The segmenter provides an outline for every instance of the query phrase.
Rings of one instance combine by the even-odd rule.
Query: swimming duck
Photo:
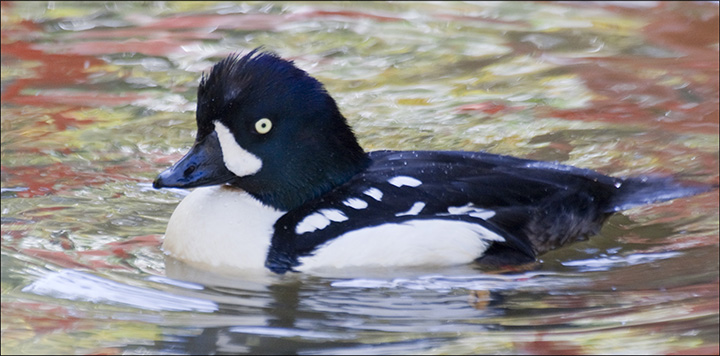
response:
[[[573,241],[583,240],[597,233],[606,219],[613,213],[636,206],[692,195],[711,190],[711,186],[650,177],[615,178],[572,166],[480,152],[450,151],[364,151],[336,104],[320,82],[278,55],[257,49],[242,56],[234,53],[216,64],[200,80],[196,115],[197,133],[194,145],[181,160],[158,176],[153,187],[197,188],[182,200],[170,218],[162,248],[173,257],[195,266],[213,269],[252,270],[267,269],[280,275],[289,271],[305,272],[325,268],[394,267],[469,264],[474,262],[494,266],[525,264],[534,261],[541,254]]]

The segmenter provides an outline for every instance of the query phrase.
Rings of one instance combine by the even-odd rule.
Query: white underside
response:
[[[388,224],[351,231],[340,236],[319,247],[313,256],[300,258],[301,265],[295,269],[304,272],[332,268],[383,267],[442,266],[465,264],[470,263],[482,255],[492,241],[505,241],[502,237],[477,224],[460,221],[438,220],[417,220],[396,224]]]
[[[285,213],[262,204],[244,191],[226,186],[195,188],[176,208],[169,221],[162,249],[175,259],[201,269],[224,274],[253,273],[267,273],[265,262],[271,239],[274,222]],[[461,221],[430,219],[388,224],[350,231],[318,247],[312,256],[300,258],[301,265],[295,268],[299,271],[324,273],[327,269],[428,266],[444,266],[470,263],[482,255],[492,241],[504,241],[502,237],[479,225]]]

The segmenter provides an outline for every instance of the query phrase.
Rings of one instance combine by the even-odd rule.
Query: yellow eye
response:
[[[260,118],[255,124],[255,128],[257,132],[261,134],[265,134],[269,132],[271,130],[272,126],[272,121],[267,118]]]

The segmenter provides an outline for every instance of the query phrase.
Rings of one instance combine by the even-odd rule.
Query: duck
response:
[[[707,192],[717,186],[662,177],[612,177],[587,169],[551,162],[474,151],[386,150],[365,152],[336,103],[321,82],[276,53],[257,48],[245,54],[231,53],[203,74],[198,85],[195,142],[184,157],[156,177],[153,188],[195,188],[179,204],[169,219],[162,248],[172,258],[204,269],[224,271],[267,271],[277,274],[333,269],[428,267],[477,264],[493,268],[534,263],[541,254],[597,234],[610,215],[626,209]]]

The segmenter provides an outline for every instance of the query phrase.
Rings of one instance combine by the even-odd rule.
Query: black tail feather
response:
[[[695,195],[710,191],[718,188],[718,184],[713,185],[686,181],[678,181],[671,178],[661,177],[650,177],[643,176],[628,178],[622,181],[617,188],[618,190],[617,194],[612,197],[607,211],[608,213],[620,211],[643,205],[671,200],[673,199]]]

